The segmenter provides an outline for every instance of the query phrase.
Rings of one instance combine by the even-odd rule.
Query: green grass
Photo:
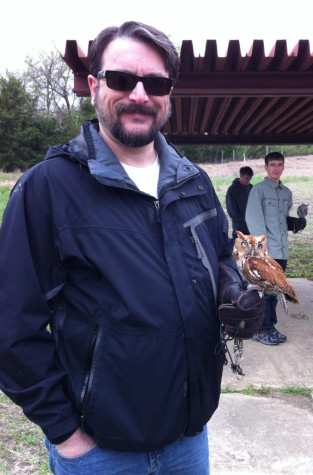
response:
[[[296,209],[299,204],[303,202],[309,203],[309,213],[307,217],[307,225],[305,229],[298,234],[288,233],[289,237],[289,258],[286,273],[287,277],[313,277],[313,221],[312,217],[313,197],[313,177],[290,177],[288,175],[287,180],[288,186],[291,190],[293,194],[294,207],[291,211],[291,216],[296,216]],[[289,178],[293,178],[293,181],[288,181]]]
[[[228,385],[220,391],[223,393],[236,393],[245,395],[249,396],[262,395],[270,395],[277,394],[281,393],[286,394],[301,396],[311,399],[311,395],[313,390],[313,388],[307,387],[298,386],[294,386],[283,388],[272,388],[269,386],[263,386],[260,388],[255,388],[251,385],[241,390],[237,390]]]
[[[9,181],[12,182],[16,182],[19,177],[21,176],[21,172],[19,172],[5,173],[0,171],[0,182],[5,182]]]
[[[0,434],[0,475],[11,475],[17,473],[22,473],[30,475],[37,474],[45,475],[50,473],[48,461],[48,453],[44,444],[44,435],[40,429],[26,418],[20,408],[15,405],[0,391],[0,425],[1,429]]]
[[[312,388],[300,387],[296,387],[292,386],[292,387],[283,388],[280,390],[282,393],[296,395],[302,396],[306,397],[311,398],[312,390]]]
[[[248,386],[248,387],[240,391],[240,393],[245,395],[252,396],[255,394],[255,391],[252,386]]]
[[[0,223],[2,220],[2,218],[5,207],[9,198],[10,192],[10,188],[8,187],[1,187],[0,185]]]
[[[283,183],[287,185],[289,184],[293,184],[312,183],[312,177],[308,176],[294,177],[296,176],[287,176],[282,178]]]

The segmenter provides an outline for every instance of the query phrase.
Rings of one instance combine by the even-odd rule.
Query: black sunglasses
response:
[[[163,96],[169,94],[173,83],[173,79],[165,77],[153,76],[148,76],[142,77],[129,73],[118,71],[107,70],[105,71],[99,71],[97,75],[98,79],[106,78],[107,86],[111,89],[118,91],[132,91],[136,86],[138,82],[142,82],[145,90],[147,94],[158,96]]]

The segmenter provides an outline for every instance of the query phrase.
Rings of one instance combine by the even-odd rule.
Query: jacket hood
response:
[[[235,178],[232,182],[233,186],[234,185],[240,186],[239,178],[237,178],[239,177]]]
[[[232,185],[235,185],[233,186],[238,187],[242,189],[247,187],[247,188],[251,189],[253,185],[250,182],[248,185],[244,185],[240,183],[240,179],[238,177],[236,178],[232,181]]]

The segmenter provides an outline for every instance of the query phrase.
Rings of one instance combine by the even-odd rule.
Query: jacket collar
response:
[[[87,121],[87,127],[84,123],[84,128],[85,142],[88,147],[88,158],[87,162],[91,174],[97,178],[101,183],[110,182],[110,186],[116,186],[128,188],[137,189],[133,182],[130,179],[118,159],[99,134],[97,128],[97,122],[93,121]],[[155,142],[155,147],[159,156],[160,164],[159,191],[168,185],[176,186],[194,176],[199,175],[198,169],[185,157],[180,155],[173,145],[169,143],[161,133],[158,133]]]
[[[264,180],[267,184],[269,186],[274,189],[278,188],[277,187],[281,188],[283,185],[281,181],[279,179],[279,183],[277,184],[275,183],[267,177],[265,177]]]

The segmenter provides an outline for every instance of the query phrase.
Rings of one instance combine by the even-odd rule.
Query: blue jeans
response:
[[[162,449],[151,452],[122,452],[109,450],[100,448],[96,445],[89,451],[83,455],[71,458],[67,458],[60,455],[57,451],[55,446],[46,440],[46,445],[50,454],[50,468],[52,473],[56,475],[118,475],[122,474],[129,475],[144,475],[153,474],[164,475],[171,474],[194,475],[209,475],[209,451],[206,425],[202,432],[198,435],[191,437],[183,437],[170,445],[166,446]]]
[[[263,320],[262,324],[259,330],[258,329],[259,332],[264,331],[266,331],[272,328],[276,325],[277,321],[276,309],[277,303],[277,297],[274,295],[269,294],[265,294],[265,308]],[[287,265],[287,260],[280,260],[276,259],[276,261],[280,264],[284,271],[286,269]]]

